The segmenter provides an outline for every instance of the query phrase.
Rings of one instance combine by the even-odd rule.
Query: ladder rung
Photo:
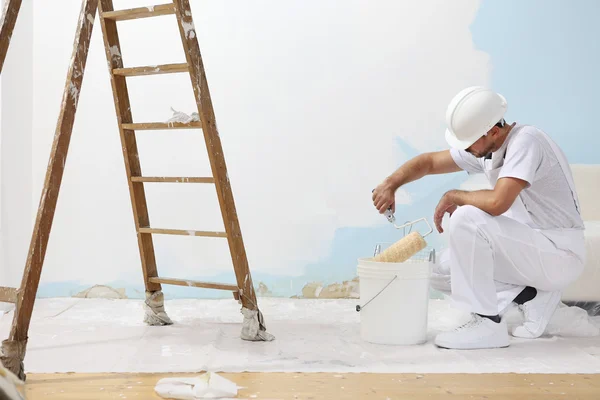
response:
[[[180,63],[178,64],[167,64],[161,65],[147,66],[128,68],[118,68],[113,70],[113,75],[126,76],[138,76],[153,75],[173,73],[180,73],[189,71],[187,63]]]
[[[156,234],[179,235],[191,236],[214,237],[219,237],[226,238],[227,236],[226,232],[204,231],[184,230],[170,229],[144,228],[139,228],[138,232],[146,234]]]
[[[185,286],[203,288],[223,290],[238,292],[239,288],[235,285],[218,283],[208,282],[195,281],[179,279],[157,277],[153,277],[148,279],[152,283],[168,284],[173,285]]]
[[[214,183],[215,181],[213,177],[141,177],[132,177],[131,180],[133,182],[166,183]]]
[[[116,21],[121,21],[142,18],[154,17],[158,16],[174,14],[175,12],[174,4],[162,4],[164,5],[159,5],[144,7],[113,11],[109,11],[102,13],[102,18],[109,19]]]
[[[180,129],[195,129],[202,128],[202,123],[198,121],[194,121],[189,123],[173,122],[169,123],[165,122],[145,123],[126,123],[122,124],[123,129],[128,130],[157,130]]]
[[[17,289],[10,287],[0,287],[0,302],[15,303],[16,303],[17,295]]]

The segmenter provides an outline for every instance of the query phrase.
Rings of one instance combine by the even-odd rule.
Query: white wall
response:
[[[195,0],[192,7],[242,229],[252,270],[292,276],[303,274],[303,266],[327,254],[335,231],[341,227],[364,227],[382,223],[370,204],[370,189],[397,165],[402,156],[393,144],[400,138],[418,150],[439,148],[443,145],[443,113],[450,96],[466,85],[488,83],[488,56],[474,48],[468,28],[478,8],[479,1],[329,1],[314,2],[265,0],[256,2]],[[138,252],[110,85],[99,24],[96,20],[72,141],[42,280],[46,282],[80,281],[85,284],[115,281],[141,282]],[[7,213],[29,214],[29,200],[37,207],[57,117],[80,6],[80,0],[33,1],[33,71],[23,68],[16,72],[23,82],[33,83],[31,159],[19,155],[16,164],[5,159],[5,143],[15,135],[3,122],[2,186],[14,179],[26,179],[29,167],[33,187],[21,186],[17,192],[29,196],[22,206],[3,202],[3,221]],[[152,225],[159,227],[208,230],[222,228],[214,189],[208,185],[148,185]],[[210,171],[200,131],[139,132],[138,137],[144,175],[207,175]],[[173,16],[119,23],[125,66],[149,65],[185,61]],[[232,270],[224,240],[157,236],[155,241],[160,271],[169,276],[188,277]],[[132,78],[129,83],[134,121],[163,121],[171,117],[170,107],[191,113],[195,106],[187,75],[176,75]],[[117,8],[147,5],[145,1],[114,1]],[[19,176],[5,173],[6,165],[19,166]],[[23,103],[14,117],[30,113]],[[15,86],[2,88],[4,94],[17,92]],[[18,142],[25,147],[27,135]]]
[[[32,119],[33,85],[32,81],[33,39],[33,22],[32,1],[23,1],[2,71],[1,105],[2,109],[0,149],[0,202],[1,206],[0,217],[0,286],[19,286],[30,239],[33,220],[31,211],[32,201]]]

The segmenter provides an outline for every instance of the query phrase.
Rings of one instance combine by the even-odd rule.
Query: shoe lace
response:
[[[523,313],[525,319],[528,319],[529,315],[529,306],[528,308],[526,304],[520,304],[522,305],[518,305],[518,309]]]
[[[481,317],[477,316],[478,315],[473,314],[471,319],[465,323],[456,328],[455,327],[455,331],[460,331],[471,328],[480,324],[481,320]]]

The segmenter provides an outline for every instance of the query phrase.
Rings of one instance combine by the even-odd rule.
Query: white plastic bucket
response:
[[[357,270],[360,282],[360,330],[362,339],[371,343],[393,345],[407,345],[420,344],[426,342],[429,295],[429,282],[431,270],[431,264],[426,257],[416,257],[401,263],[376,262],[371,258],[362,258],[358,260]],[[424,249],[419,255],[426,254]]]

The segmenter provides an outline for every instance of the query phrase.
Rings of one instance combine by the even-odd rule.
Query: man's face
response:
[[[480,138],[468,148],[465,150],[468,152],[475,156],[475,157],[480,158],[484,157],[495,147],[495,142],[493,138],[494,134],[493,130],[487,133],[487,135]]]

